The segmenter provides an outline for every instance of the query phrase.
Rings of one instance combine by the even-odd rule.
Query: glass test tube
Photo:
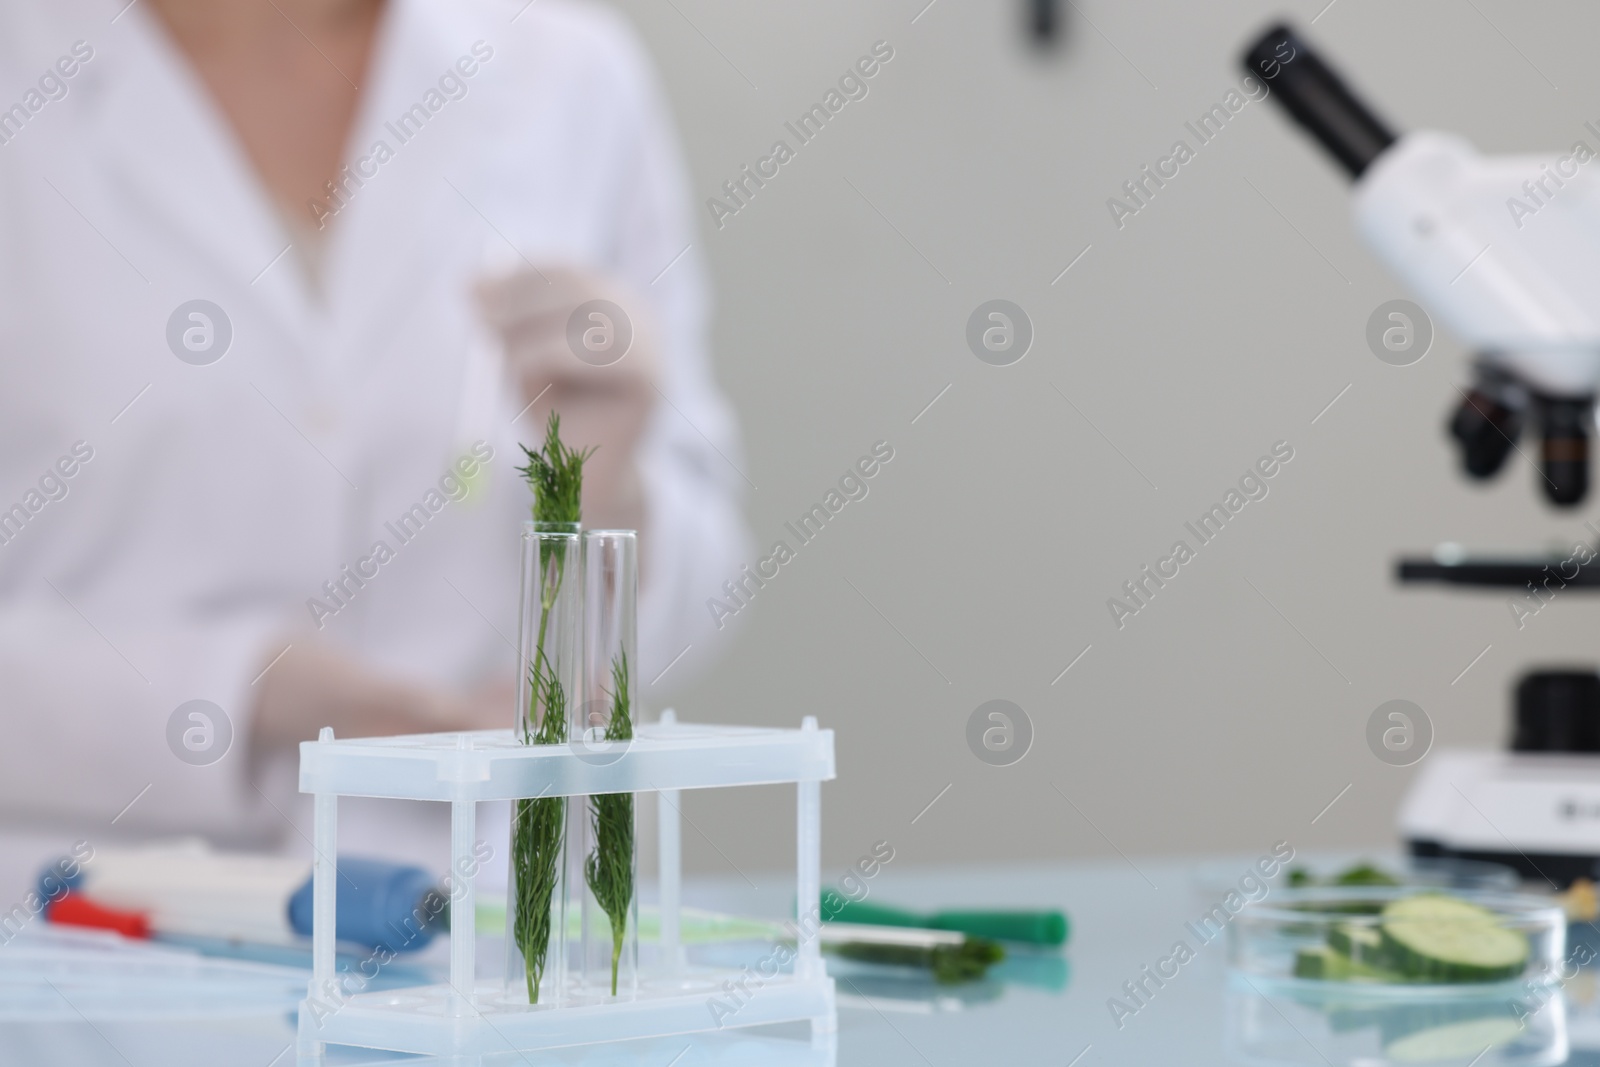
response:
[[[584,697],[573,744],[580,759],[602,766],[621,764],[630,748],[638,720],[637,643],[637,537],[633,530],[593,530],[583,533],[584,606],[583,675]],[[589,796],[572,811],[573,841],[581,844],[572,867],[581,871],[573,885],[582,884],[581,941],[575,960],[578,984],[589,997],[634,998],[638,983],[637,803],[633,792]]]
[[[579,524],[526,522],[523,528],[518,656],[519,665],[514,739],[523,744],[567,744],[571,737],[575,708],[580,699],[583,581]],[[506,995],[515,1002],[546,1005],[563,999],[566,987],[567,846],[568,798],[545,796],[512,801],[507,922]]]

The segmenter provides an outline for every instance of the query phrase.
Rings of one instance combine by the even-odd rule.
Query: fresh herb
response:
[[[536,1005],[548,951],[551,928],[551,903],[559,872],[567,807],[566,797],[535,797],[515,801],[512,859],[516,873],[517,903],[514,934],[523,958],[529,1002]],[[566,693],[541,649],[538,663],[530,673],[536,687],[542,686],[543,717],[530,743],[557,744],[567,741]],[[536,688],[534,703],[541,703],[541,695]]]
[[[595,844],[586,862],[585,871],[587,884],[608,918],[612,934],[611,995],[617,994],[619,964],[634,887],[634,797],[631,793],[597,794],[591,797],[591,823]],[[612,663],[612,713],[603,735],[608,742],[628,742],[634,737],[630,709],[628,664],[625,650]]]
[[[1361,861],[1334,875],[1319,877],[1303,867],[1297,866],[1289,869],[1287,883],[1290,888],[1299,888],[1323,885],[1339,887],[1386,886],[1398,886],[1402,884],[1400,879],[1368,861]]]
[[[595,449],[574,450],[561,441],[559,414],[552,412],[548,420],[544,443],[538,452],[521,446],[528,460],[526,465],[516,469],[523,474],[534,494],[533,518],[541,522],[579,522],[581,515],[580,507],[583,465]]]
[[[1370,863],[1361,862],[1343,871],[1333,878],[1332,884],[1339,886],[1399,886],[1401,883],[1399,879]]]
[[[937,983],[954,984],[983,978],[990,966],[1004,959],[1005,951],[1001,944],[986,939],[969,937],[957,944],[930,947],[859,942],[846,942],[829,946],[832,953],[858,962],[929,969]]]
[[[542,523],[576,523],[580,521],[583,466],[594,449],[574,450],[565,445],[559,434],[560,416],[552,411],[548,421],[544,445],[536,452],[522,445],[528,463],[516,469],[525,477],[534,495],[533,520]],[[524,725],[524,743],[536,743],[531,736],[537,721],[537,705],[541,694],[540,673],[548,662],[544,655],[549,618],[564,579],[566,544],[557,539],[540,542],[539,565],[542,576],[539,625],[535,645],[533,703]]]
[[[558,875],[565,832],[566,799],[562,797],[522,798],[515,803],[512,857],[515,873],[517,910],[514,933],[523,958],[530,1003],[536,1003],[549,947],[551,904]],[[539,542],[540,617],[530,670],[530,705],[521,724],[523,744],[559,744],[568,741],[568,696],[545,647],[550,617],[564,580],[567,544],[552,539]],[[559,436],[559,415],[551,412],[542,449],[536,452],[523,446],[528,465],[516,469],[524,475],[534,495],[533,519],[541,523],[579,523],[583,464],[593,451],[568,449]]]

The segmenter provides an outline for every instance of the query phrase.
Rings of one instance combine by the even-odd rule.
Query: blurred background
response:
[[[1586,538],[1592,506],[1558,514],[1538,491],[1526,458],[1495,481],[1469,484],[1444,433],[1467,355],[1442,328],[1420,361],[1395,367],[1376,358],[1366,339],[1369,317],[1405,292],[1363,246],[1350,222],[1351,183],[1243,74],[1242,47],[1279,19],[1288,19],[1395,128],[1458,131],[1486,153],[1549,152],[1598,136],[1600,75],[1587,60],[1600,12],[1579,3],[820,0],[752,7],[722,0],[595,1],[632,24],[659,76],[687,165],[696,230],[687,236],[715,294],[710,351],[718,383],[735,408],[744,450],[732,455],[754,542],[753,566],[779,538],[798,550],[746,607],[647,690],[650,715],[674,705],[683,720],[793,726],[811,714],[837,732],[838,778],[824,789],[824,865],[848,863],[882,840],[902,865],[1250,853],[1289,839],[1302,851],[1380,849],[1396,844],[1395,810],[1418,771],[1374,760],[1365,735],[1369,716],[1388,700],[1414,701],[1431,720],[1435,747],[1503,748],[1512,686],[1531,667],[1591,662],[1600,603],[1567,594],[1520,623],[1506,590],[1401,589],[1393,566],[1444,541],[1480,550],[1563,550]],[[223,407],[171,356],[153,328],[138,336],[140,360],[120,367],[109,412],[159,370],[161,384],[118,432],[176,421],[155,404],[189,404],[271,458],[322,518],[346,498],[325,457],[285,427],[243,356],[221,364]],[[700,875],[789,868],[793,803],[788,789],[686,797],[686,866]],[[100,670],[133,683],[125,667],[167,654],[137,599],[117,590],[89,604],[19,550],[6,557]],[[67,165],[41,171],[56,188],[42,234],[70,234],[98,286],[147,300],[151,318],[193,294],[143,285],[94,230],[113,210],[83,199]],[[1109,606],[1265,455],[1293,451],[1266,488],[1135,616],[1117,620]],[[471,240],[494,239],[475,204],[506,190],[476,185],[447,140],[406,155]],[[441,598],[436,622],[464,641],[499,644],[483,623],[511,632],[510,586],[502,580],[427,594]],[[1026,356],[997,366],[974,355],[968,324],[982,304],[1007,300],[1032,332]],[[62,119],[29,127],[5,160],[20,167],[78,147],[68,115],[98,107],[86,77]],[[174,772],[126,822],[208,806],[181,799],[203,775],[167,764],[166,740],[138,727],[141,758]],[[803,546],[788,528],[818,504],[862,457],[892,455],[855,499]],[[97,825],[138,790],[59,759],[34,766],[71,784]],[[977,757],[969,729],[990,701],[1014,704],[1019,751],[1005,766]],[[1184,139],[1196,154],[1133,215],[1112,200]],[[404,673],[419,657],[370,626],[386,614],[379,596],[402,595],[404,578],[363,597],[374,661]],[[6,850],[7,877],[20,887],[60,848],[57,825],[37,845]],[[727,192],[781,138],[795,150],[742,206]],[[11,431],[26,476],[55,458],[56,443],[20,419]],[[794,129],[831,91],[854,97],[803,143]],[[680,579],[696,619],[724,592],[701,571]],[[152,722],[204,689],[143,689]],[[406,211],[404,182],[375,183],[357,204]],[[137,455],[104,449],[95,477],[120,485]],[[70,296],[85,267],[68,259],[54,292],[77,330]],[[1232,93],[1229,119],[1204,145],[1193,134]],[[275,249],[238,241],[244,281]],[[646,279],[683,241],[633,256]],[[134,16],[105,32],[107,60],[142,21]],[[83,492],[74,508],[118,506],[116,494]],[[257,323],[240,320],[240,346],[269,342]],[[248,679],[258,665],[218,662],[215,673]],[[297,573],[284,584],[294,611],[309,588]],[[102,738],[94,758],[118,765],[120,743]],[[871,76],[841,85],[865,56],[879,65]],[[60,48],[54,30],[16,62]],[[436,563],[477,552],[439,545]]]
[[[818,1062],[978,1061],[1165,1062],[1272,1047],[1368,1065],[1444,1036],[1553,1064],[1568,1051],[1565,1016],[1500,994],[1563,956],[1561,911],[1526,936],[1461,920],[1441,948],[1396,939],[1427,913],[1374,912],[1375,958],[1346,930],[1350,896],[1310,942],[1298,906],[1275,930],[1247,923],[1173,980],[1243,903],[1316,879],[1489,890],[1518,878],[1456,879],[1396,862],[1407,847],[1503,860],[1560,896],[1575,946],[1596,946],[1600,871],[1600,598],[1564,591],[1534,613],[1515,587],[1400,586],[1395,565],[1443,546],[1557,560],[1600,539],[1593,503],[1557,511],[1539,483],[1531,432],[1496,481],[1469,482],[1446,431],[1475,358],[1438,320],[1420,359],[1388,359],[1372,338],[1394,301],[1426,301],[1444,315],[1515,306],[1514,326],[1475,331],[1480,347],[1556,369],[1588,359],[1590,378],[1538,410],[1548,445],[1557,409],[1586,419],[1600,373],[1591,321],[1574,355],[1550,308],[1593,305],[1599,162],[1520,245],[1498,204],[1521,170],[1600,138],[1599,8],[1569,0],[1211,0],[807,0],[68,0],[1,6],[0,239],[0,947],[0,1007],[18,1063],[184,1045],[192,1063],[265,1062],[353,1036],[415,1049],[485,1037],[438,986],[440,1013],[375,986],[374,1013],[291,1034],[305,974],[240,998],[244,1030],[179,1024],[170,998],[229,996],[226,983],[81,962],[90,1011],[26,945],[73,947],[77,924],[303,969],[312,913],[350,949],[422,948],[448,901],[456,933],[382,975],[389,988],[486,977],[529,1048],[581,1039],[544,1006],[643,993],[647,1014],[609,1003],[592,1036],[725,1025],[711,999],[769,978],[767,945],[833,937],[826,974],[801,957],[783,1020],[811,1019]],[[810,860],[809,784],[684,790],[681,821],[658,818],[665,787],[562,805],[542,796],[481,809],[350,795],[315,818],[299,772],[306,739],[420,735],[446,767],[466,730],[527,728],[618,732],[629,663],[639,720],[832,729],[838,776],[821,786],[821,871]],[[550,642],[572,688],[514,693],[538,608],[512,532],[555,496],[590,528],[640,530],[638,645],[624,548],[581,591],[590,656]],[[1358,235],[1350,177],[1278,105],[1328,92],[1319,53],[1393,130],[1457,133],[1487,156],[1526,152],[1465,193],[1434,187],[1441,141],[1402,140],[1361,188],[1392,214]],[[1390,1021],[1223,981],[1225,963],[1246,979],[1366,982],[1401,1008]],[[1408,292],[1371,249],[1407,250],[1420,285],[1489,234],[1506,250],[1460,288]],[[1294,27],[1307,57],[1277,83],[1246,76],[1240,55],[1276,23]],[[1600,1004],[1588,979],[1572,985],[1572,1048],[1600,1064]],[[1500,1020],[1445,1009],[1411,981],[1479,983]],[[582,325],[595,308],[621,318],[631,348],[601,359]],[[341,888],[314,901],[310,854],[334,829]],[[1409,756],[1378,740],[1398,700],[1423,738]],[[1507,759],[1518,680],[1565,667],[1523,693],[1519,752]],[[717,768],[775,778],[769,764],[730,746]],[[577,486],[559,444],[600,449]],[[123,976],[160,1018],[124,1018]],[[1193,555],[1150,587],[1180,541]],[[392,536],[406,554],[363,569]],[[334,973],[329,938],[311,986]]]
[[[1585,537],[1589,507],[1561,515],[1542,500],[1525,459],[1487,486],[1464,481],[1443,425],[1467,373],[1464,353],[1442,331],[1421,363],[1384,365],[1364,341],[1369,314],[1404,292],[1361,245],[1349,222],[1349,182],[1273,103],[1252,101],[1140,212],[1117,227],[1106,204],[1241,80],[1238,52],[1270,19],[1291,18],[1396,128],[1457,130],[1486,152],[1545,151],[1585,137],[1600,79],[1584,48],[1600,14],[1580,3],[1174,3],[1062,3],[1059,40],[1042,48],[1028,33],[1030,4],[954,0],[768,5],[622,3],[659,64],[686,147],[717,296],[714,359],[744,426],[754,535],[767,546],[878,439],[892,442],[896,459],[721,635],[728,646],[715,669],[674,698],[685,717],[791,725],[810,713],[838,731],[840,778],[825,789],[825,862],[843,862],[887,838],[906,864],[1254,850],[1286,837],[1303,849],[1393,845],[1395,807],[1417,768],[1386,767],[1366,750],[1366,718],[1385,700],[1411,699],[1432,718],[1436,746],[1503,747],[1514,680],[1532,664],[1591,662],[1599,603],[1569,595],[1518,627],[1506,594],[1403,590],[1392,580],[1394,559],[1447,541],[1528,551]],[[1291,443],[1295,459],[1153,602],[1118,630],[1106,605],[1278,440]],[[703,205],[881,39],[895,56],[839,116],[719,231]],[[788,864],[789,841],[741,832],[793,806],[776,788],[725,807],[714,793],[689,797],[688,860],[705,872]],[[964,341],[969,314],[995,297],[1018,303],[1036,330],[1031,352],[1011,367],[980,363]],[[1012,700],[1032,720],[1032,751],[1013,766],[986,766],[967,749],[971,713],[990,699]]]

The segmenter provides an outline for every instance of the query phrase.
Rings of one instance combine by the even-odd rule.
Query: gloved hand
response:
[[[515,692],[509,678],[460,695],[383,677],[341,653],[304,638],[294,641],[287,652],[256,682],[258,692],[251,727],[251,751],[258,753],[314,739],[322,726],[333,726],[336,737],[343,738],[508,727],[514,722]]]
[[[658,363],[655,329],[645,302],[607,279],[571,266],[541,266],[537,271],[526,267],[479,283],[478,297],[487,321],[504,341],[507,362],[521,387],[522,403],[535,402],[518,422],[525,442],[539,442],[549,410],[559,412],[563,441],[576,448],[599,446],[586,465],[582,501],[585,527],[640,528],[644,506],[634,451],[657,400]],[[623,318],[592,308],[573,318],[583,305],[600,299],[622,308]]]

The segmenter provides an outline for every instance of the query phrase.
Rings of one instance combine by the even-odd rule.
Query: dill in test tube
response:
[[[584,532],[584,675],[587,697],[581,725],[597,742],[594,759],[607,765],[623,760],[631,746],[636,722],[632,670],[636,660],[637,537],[633,530],[592,530]],[[631,791],[590,795],[588,799],[587,850],[583,866],[584,880],[609,929],[609,944],[592,960],[589,945],[584,945],[584,968],[608,973],[610,994],[633,991],[637,978],[636,854],[635,797]]]
[[[524,568],[522,626],[525,688],[519,688],[517,738],[524,744],[563,744],[569,737],[569,708],[578,642],[577,624],[582,605],[576,571],[583,465],[592,450],[572,450],[560,439],[558,415],[551,413],[543,446],[537,452],[522,446],[528,462],[520,469],[534,494],[533,521],[525,532]],[[566,797],[532,797],[514,801],[511,856],[512,876],[513,938],[521,959],[530,1004],[537,1004],[549,954],[557,892],[564,853],[567,806]],[[536,613],[537,625],[530,650],[526,641]]]
[[[634,795],[630,793],[597,794],[590,798],[594,845],[585,865],[586,882],[608,919],[612,940],[610,971],[611,995],[616,996],[618,988],[618,972],[634,891]],[[605,741],[612,742],[632,740],[633,731],[629,701],[628,665],[626,655],[622,653],[613,663],[612,713],[604,731]]]

